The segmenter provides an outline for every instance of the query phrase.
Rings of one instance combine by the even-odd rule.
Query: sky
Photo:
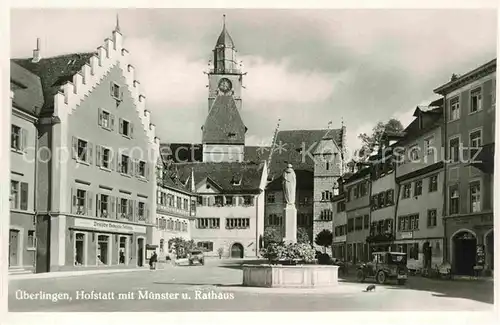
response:
[[[124,47],[128,49],[150,111],[157,135],[164,142],[201,143],[201,129],[208,112],[208,79],[205,74],[218,36],[222,28],[222,15],[226,13],[226,26],[234,42],[244,69],[242,118],[248,129],[246,145],[262,145],[270,142],[279,118],[281,129],[326,129],[331,120],[331,128],[340,128],[342,120],[347,129],[347,146],[353,150],[360,147],[359,133],[370,131],[377,122],[397,118],[406,126],[412,119],[412,114],[416,107],[437,98],[432,90],[448,81],[453,73],[463,74],[496,57],[497,19],[494,9],[320,9],[291,10],[286,9],[17,9],[11,10],[11,58],[31,57],[37,38],[41,39],[42,56],[46,57],[68,53],[93,51],[112,33],[118,13],[124,40]]]

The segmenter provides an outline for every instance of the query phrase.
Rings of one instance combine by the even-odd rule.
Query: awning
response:
[[[150,250],[155,249],[159,246],[158,245],[146,244],[146,249],[152,249]]]
[[[472,163],[468,164],[480,170],[484,173],[493,174],[494,168],[494,149],[495,143],[490,143],[482,146],[480,151],[476,157],[470,157],[475,159]]]

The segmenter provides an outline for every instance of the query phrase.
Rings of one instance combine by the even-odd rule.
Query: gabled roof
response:
[[[178,169],[178,174],[181,182],[185,182],[190,177],[192,169],[194,172],[194,176],[196,184],[208,178],[215,183],[221,188],[223,193],[258,193],[260,189],[261,180],[264,169],[264,163],[259,164],[240,162],[204,162],[202,163],[186,163],[174,164]]]
[[[192,193],[189,188],[189,184],[185,184],[178,178],[171,177],[167,175],[164,175],[163,180],[164,181],[159,184],[161,187],[167,188],[181,192],[187,194],[192,194]]]
[[[232,96],[221,95],[216,97],[210,110],[202,130],[202,142],[209,144],[244,144],[245,140],[245,134],[247,129],[242,120],[234,99]]]
[[[92,53],[76,53],[57,56],[53,57],[43,58],[37,63],[32,62],[32,58],[20,59],[13,59],[11,60],[38,76],[41,80],[44,98],[44,103],[40,115],[45,116],[51,116],[53,112],[54,101],[54,97],[65,83],[73,81],[73,76],[81,70],[84,64],[86,64],[95,53],[91,52]]]
[[[276,143],[270,165],[270,178],[275,177],[280,175],[284,168],[286,163],[291,163],[296,174],[298,170],[304,170],[313,171],[314,167],[314,163],[311,157],[321,140],[330,137],[334,139],[337,145],[341,148],[342,146],[341,129],[321,129],[317,130],[283,130],[278,132],[276,138]]]
[[[11,60],[10,65],[10,73],[11,89],[14,93],[13,106],[31,115],[37,116],[39,114],[44,102],[41,81],[39,77]]]
[[[424,111],[419,109],[414,113],[417,113],[415,118],[403,131],[404,135],[398,144],[403,144],[409,141],[412,141],[422,135],[435,128],[440,126],[443,121],[443,100],[438,100],[433,102],[428,106],[431,109]]]

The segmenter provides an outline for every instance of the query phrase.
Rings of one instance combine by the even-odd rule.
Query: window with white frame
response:
[[[422,194],[422,185],[423,181],[421,180],[417,180],[416,182],[415,180],[415,185],[414,196],[418,196]]]
[[[139,161],[138,164],[138,170],[137,172],[138,176],[146,178],[146,162],[144,161]]]
[[[478,151],[482,144],[482,134],[481,129],[473,131],[469,135],[469,148],[470,154],[469,159],[474,159]]]
[[[453,98],[450,101],[450,112],[449,121],[451,121],[458,120],[460,117],[460,107],[459,98],[458,96]]]
[[[110,216],[111,199],[109,195],[105,194],[98,194],[98,201],[97,205],[98,209],[97,217],[105,218],[109,218]]]
[[[449,150],[450,150],[449,154],[449,158],[451,162],[458,162],[460,158],[460,141],[459,137],[454,137],[449,140]]]
[[[470,112],[473,113],[478,111],[482,109],[482,101],[481,88],[477,88],[473,90],[472,89],[470,100],[471,100],[470,107]]]
[[[437,224],[437,210],[435,209],[430,209],[429,211],[428,209],[427,222],[427,227],[435,227]]]
[[[15,125],[11,125],[11,148],[15,150],[20,151],[26,149],[27,143],[27,130]]]
[[[27,247],[27,249],[32,249],[36,248],[36,241],[35,230],[28,230]]]
[[[419,149],[418,145],[413,145],[413,146],[409,148],[409,157],[411,162],[416,162],[419,158],[419,153],[420,147]]]
[[[119,120],[119,133],[126,137],[132,137],[133,127],[132,123],[131,123],[128,121],[121,118]]]
[[[434,149],[434,136],[433,136],[426,138],[424,141],[424,146],[425,154],[428,156],[432,154]]]
[[[87,141],[80,139],[78,139],[78,151],[77,149],[78,160],[86,162],[89,160],[88,153],[89,149],[89,145]]]
[[[411,195],[411,183],[407,183],[402,185],[402,199],[405,199],[410,197]]]
[[[141,221],[146,221],[147,214],[146,211],[146,206],[145,202],[138,202],[137,210],[138,220]]]
[[[99,108],[98,115],[99,113],[98,120],[98,124],[103,128],[109,130],[113,130],[114,124],[114,115],[113,115],[107,111]]]
[[[76,214],[85,214],[86,209],[87,191],[82,189],[77,189],[76,194]]]
[[[459,212],[459,206],[460,202],[459,191],[458,185],[454,185],[450,187],[449,191],[450,195],[449,196],[449,214],[451,215],[460,213]]]
[[[474,181],[469,184],[470,198],[470,212],[474,213],[475,212],[480,212],[481,210],[481,186],[480,181]]]
[[[429,177],[429,192],[434,192],[438,190],[438,175],[434,175]]]

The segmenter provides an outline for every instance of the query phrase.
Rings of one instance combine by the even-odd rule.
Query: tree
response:
[[[309,235],[306,229],[304,228],[298,228],[297,231],[297,243],[302,243],[309,244],[310,242]]]
[[[319,246],[323,246],[324,250],[324,253],[326,253],[326,248],[331,246],[333,242],[333,235],[331,231],[327,229],[324,229],[316,235],[315,239],[315,243]]]
[[[220,260],[222,257],[224,252],[224,248],[223,247],[219,247],[217,251],[219,258]]]
[[[281,243],[283,239],[282,238],[280,231],[276,228],[272,227],[269,227],[264,230],[263,242],[264,240],[264,247],[266,247],[271,243]]]
[[[177,259],[186,257],[188,253],[196,247],[194,240],[187,240],[181,237],[176,237],[169,239],[168,244],[169,242],[170,251],[174,253],[175,253]]]
[[[401,122],[398,119],[392,118],[386,122],[379,122],[373,127],[371,136],[366,133],[359,134],[358,137],[362,142],[362,147],[358,150],[357,154],[359,161],[365,161],[371,154],[375,150],[383,146],[382,140],[385,132],[401,132],[404,128]]]

